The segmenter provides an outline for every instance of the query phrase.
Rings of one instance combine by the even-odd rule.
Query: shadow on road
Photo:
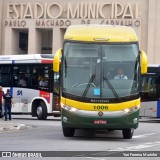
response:
[[[60,118],[52,119],[40,120],[36,118],[25,118],[21,117],[23,118],[18,117],[18,118],[15,117],[12,119],[19,120],[17,119],[22,120],[30,120],[34,121],[32,120],[39,121],[61,121],[61,119]]]
[[[156,118],[144,117],[140,117],[139,121],[141,122],[148,123],[160,123],[160,118]]]
[[[99,131],[95,130],[97,131],[93,130],[76,130],[75,135],[74,133],[74,137],[68,138],[70,137],[66,138],[65,136],[65,139],[79,140],[82,141],[80,140],[85,140],[86,142],[86,140],[90,141],[90,140],[94,141],[92,140],[97,141],[106,141],[104,140],[111,141],[121,141],[123,142],[124,140],[122,135],[122,131],[120,130],[109,131],[107,130],[97,130]],[[128,140],[131,141],[131,140],[132,139]]]

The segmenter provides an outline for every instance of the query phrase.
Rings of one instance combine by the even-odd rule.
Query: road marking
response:
[[[150,142],[142,144],[141,144],[134,146],[127,147],[123,148],[119,148],[111,150],[108,151],[139,151],[141,149],[147,148],[151,147],[160,146],[160,141],[156,141],[154,142]]]
[[[152,133],[148,134],[138,135],[131,137],[134,138],[141,138],[152,135],[157,134],[155,133]]]
[[[141,149],[149,148],[151,147],[160,146],[160,141],[157,141],[153,142],[148,142],[146,143],[133,146],[126,147],[122,148],[112,149],[110,150],[106,150],[108,151],[106,152],[111,151],[113,152],[111,153],[112,155],[114,150],[114,152],[125,151],[139,151]],[[157,133],[148,133],[150,134],[145,134],[141,135],[133,136],[133,138],[141,138],[154,135]],[[83,157],[83,159],[87,159],[100,160],[107,160],[103,158],[89,157],[85,156],[87,157]],[[102,154],[103,156],[103,151]],[[78,158],[80,158],[79,156]]]
[[[101,158],[89,157],[82,157],[84,160],[84,158],[88,159],[101,160],[107,160],[103,158]]]

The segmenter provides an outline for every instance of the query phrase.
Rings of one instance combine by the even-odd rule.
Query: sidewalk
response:
[[[0,120],[0,132],[7,131],[9,131],[16,130],[14,131],[18,130],[22,130],[26,128],[26,125],[18,123],[15,123],[11,121],[4,121],[4,120],[2,117]]]

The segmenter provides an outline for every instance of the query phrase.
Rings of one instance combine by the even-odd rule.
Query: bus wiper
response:
[[[67,66],[66,57],[65,60],[65,78],[67,75]]]
[[[91,85],[95,78],[95,74],[92,74],[92,75],[83,93],[82,98],[83,100],[86,95]]]
[[[109,87],[114,95],[116,99],[116,101],[120,102],[120,97],[119,96],[112,85],[106,75],[105,77],[104,75],[103,79],[104,79],[106,83]]]

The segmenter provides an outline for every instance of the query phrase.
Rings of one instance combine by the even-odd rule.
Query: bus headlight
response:
[[[73,107],[71,107],[62,103],[61,102],[61,106],[62,108],[71,112],[74,112],[78,110],[79,109],[77,109]]]
[[[133,106],[135,107],[127,108],[123,110],[122,111],[126,113],[132,113],[138,110],[139,108],[139,106]]]

